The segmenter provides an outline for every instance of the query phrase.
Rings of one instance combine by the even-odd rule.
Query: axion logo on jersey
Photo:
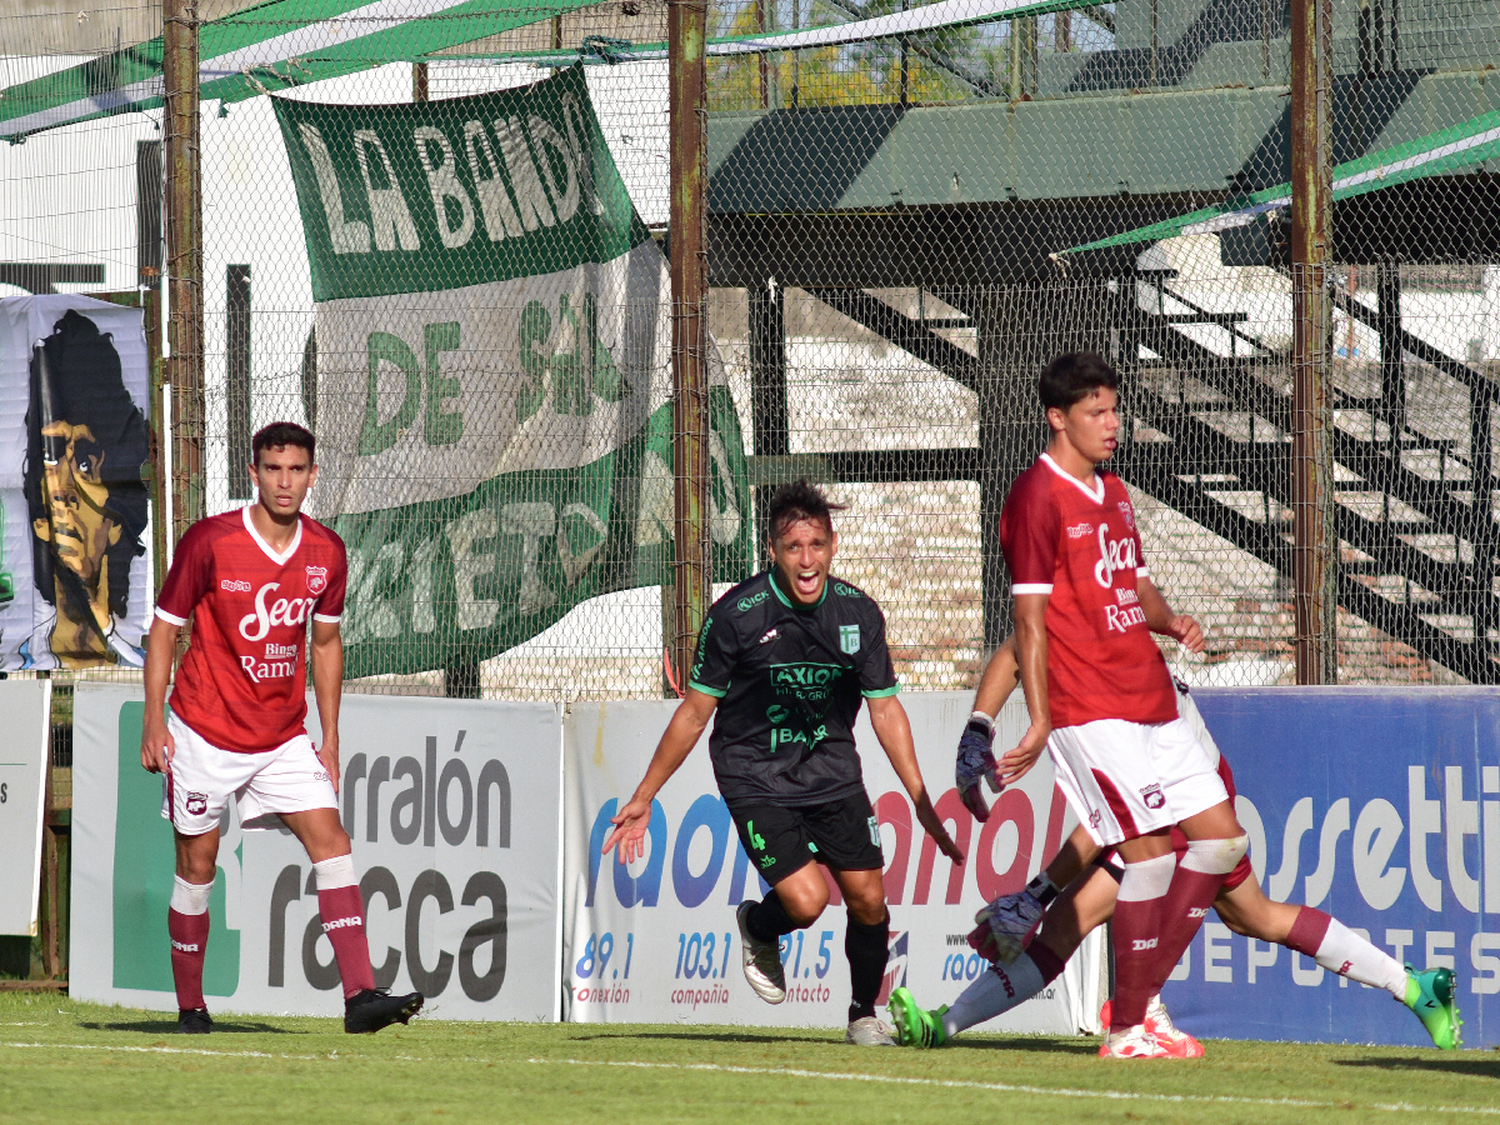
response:
[[[1165,799],[1159,784],[1152,784],[1140,792],[1146,808],[1154,810],[1164,807]]]
[[[778,696],[790,696],[805,703],[826,704],[830,697],[833,687],[844,674],[842,666],[810,663],[793,664],[772,664],[769,670],[772,685]]]
[[[252,590],[252,586],[247,580],[223,579],[219,583],[221,590],[228,592],[243,592],[247,593]]]
[[[1138,569],[1134,538],[1112,539],[1108,536],[1109,524],[1101,524],[1098,529],[1098,538],[1100,557],[1094,568],[1094,576],[1099,585],[1107,589],[1112,586],[1115,572],[1126,569]]]
[[[315,596],[321,594],[327,586],[327,568],[322,566],[310,566],[305,567],[306,582],[309,593]]]
[[[239,631],[242,637],[249,641],[260,641],[264,639],[272,626],[299,626],[304,624],[310,611],[316,602],[316,598],[279,599],[268,605],[267,601],[270,593],[279,589],[279,583],[268,583],[257,592],[255,598],[255,613],[245,615],[239,622]]]
[[[1094,527],[1090,522],[1085,522],[1073,525],[1066,529],[1067,536],[1071,539],[1080,539],[1094,534]]]

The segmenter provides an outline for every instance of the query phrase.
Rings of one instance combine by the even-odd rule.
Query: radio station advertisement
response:
[[[735,908],[745,898],[760,898],[767,890],[746,856],[712,776],[706,735],[659,794],[650,824],[646,856],[628,867],[600,852],[613,814],[637,786],[676,703],[613,702],[574,705],[568,718],[568,943],[563,956],[569,1018],[578,1022],[680,1023],[844,1027],[850,998],[849,972],[844,950],[845,912],[836,894],[817,922],[782,939],[788,998],[776,1007],[761,1001],[745,982]],[[1001,795],[989,820],[980,825],[963,806],[953,783],[955,747],[973,701],[969,693],[922,693],[901,696],[912,722],[919,762],[939,813],[968,859],[961,867],[944,858],[917,823],[913,804],[891,768],[862,710],[856,732],[866,786],[880,824],[891,925],[889,960],[879,1003],[897,986],[908,986],[926,1007],[950,1002],[984,969],[984,963],[965,942],[976,910],[992,897],[1023,888],[1076,823],[1056,791],[1046,758],[1018,785]],[[985,1029],[1061,1033],[1097,1027],[1100,943],[1096,934],[1056,983]],[[1014,745],[1025,727],[1025,709],[1012,706],[1002,713],[995,744]]]
[[[553,705],[345,694],[341,712],[341,816],[353,842],[376,984],[400,992],[419,990],[428,998],[423,1014],[450,1019],[556,1020],[559,1016],[561,920],[561,719]],[[175,1010],[166,919],[174,872],[172,828],[160,815],[163,782],[139,764],[143,698],[140,687],[85,684],[76,688],[71,993],[75,998],[160,1010]],[[314,874],[304,850],[287,831],[243,831],[231,806],[220,845],[203,984],[212,1013],[342,1016],[338,970],[320,923]],[[316,710],[309,696],[309,731],[317,743]]]

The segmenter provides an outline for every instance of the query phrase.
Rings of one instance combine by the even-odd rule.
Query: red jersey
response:
[[[1107,718],[1149,723],[1168,721],[1178,716],[1173,682],[1138,601],[1138,579],[1147,576],[1140,539],[1126,488],[1114,474],[1097,472],[1092,487],[1066,473],[1045,453],[1012,487],[1000,519],[1001,544],[1012,578],[1013,595],[1049,594],[1045,618],[1048,642],[1047,676],[1051,723],[1055,729]]]
[[[157,604],[156,615],[177,626],[195,617],[191,643],[181,664],[169,703],[174,713],[213,745],[239,752],[260,752],[281,745],[305,730],[308,621],[338,622],[343,610],[347,574],[345,546],[336,533],[304,515],[287,550],[279,555],[254,528],[249,507],[197,521],[181,539]]]

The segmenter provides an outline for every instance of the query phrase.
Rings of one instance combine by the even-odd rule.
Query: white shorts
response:
[[[1104,719],[1052,731],[1048,744],[1059,787],[1093,841],[1105,847],[1176,824],[1229,799],[1217,769],[1218,752],[1211,742],[1200,737],[1201,719],[1197,726],[1180,717],[1165,723],[1143,724],[1117,719]]]
[[[268,751],[253,753],[232,752],[210,743],[168,709],[167,726],[175,747],[169,770],[164,774],[162,814],[182,836],[197,836],[219,828],[231,796],[236,801],[242,829],[268,829],[282,826],[277,814],[338,807],[333,783],[305,732]]]

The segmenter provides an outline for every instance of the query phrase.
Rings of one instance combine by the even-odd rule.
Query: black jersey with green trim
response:
[[[851,731],[863,697],[893,696],[898,689],[886,641],[884,617],[876,602],[857,588],[830,575],[818,604],[802,608],[789,600],[766,572],[738,585],[715,602],[701,632],[688,686],[719,699],[709,752],[725,803],[754,802],[793,807],[833,801],[863,791],[862,770]]]

